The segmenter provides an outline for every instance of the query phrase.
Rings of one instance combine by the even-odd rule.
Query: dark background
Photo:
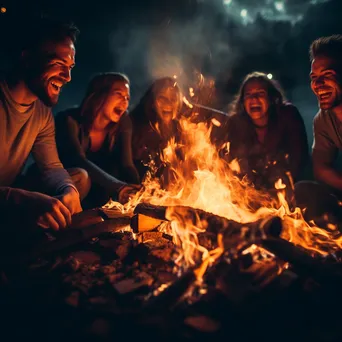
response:
[[[3,70],[11,66],[10,52],[16,47],[18,37],[25,28],[37,15],[44,14],[71,20],[78,26],[81,32],[77,43],[76,66],[73,72],[71,83],[64,88],[59,104],[53,109],[54,113],[66,108],[80,103],[89,80],[96,72],[117,71],[126,73],[132,82],[132,106],[136,103],[153,78],[176,74],[183,85],[187,87],[196,83],[195,72],[201,72],[206,79],[212,78],[216,81],[217,99],[215,106],[220,109],[226,109],[246,73],[257,70],[272,74],[285,88],[287,97],[298,107],[304,118],[311,144],[312,136],[311,121],[317,110],[317,103],[309,87],[309,66],[308,51],[311,41],[320,36],[342,32],[342,0],[287,0],[281,1],[259,0],[166,0],[76,1],[0,0],[0,6],[6,7],[6,13],[0,13],[0,28],[1,40],[0,61]],[[246,17],[241,15],[243,8],[247,13]]]

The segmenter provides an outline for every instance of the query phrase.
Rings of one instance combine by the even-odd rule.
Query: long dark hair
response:
[[[89,84],[87,89],[86,94],[81,104],[79,114],[79,120],[85,132],[89,132],[106,98],[114,83],[118,81],[122,81],[130,84],[129,80],[127,76],[120,73],[108,72],[104,73],[98,74],[92,78]],[[114,129],[118,124],[113,123],[110,129]]]
[[[265,84],[270,104],[269,109],[270,115],[275,111],[277,111],[278,107],[286,102],[286,99],[283,90],[278,82],[272,79],[269,79],[265,73],[259,72],[252,72],[246,76],[242,83],[238,92],[235,99],[231,105],[230,111],[231,115],[247,115],[244,106],[244,93],[247,83],[253,80],[258,80]]]
[[[181,109],[182,103],[182,95],[181,90],[177,82],[174,78],[170,77],[163,77],[155,80],[145,93],[137,105],[130,114],[133,119],[139,122],[146,123],[151,122],[153,125],[157,120],[157,114],[154,108],[154,104],[157,94],[163,89],[170,87],[174,87],[177,91],[179,98],[179,108],[177,108],[177,113],[179,113]]]

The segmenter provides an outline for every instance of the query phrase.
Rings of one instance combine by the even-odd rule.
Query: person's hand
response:
[[[141,188],[143,186],[139,185],[132,184],[128,184],[121,187],[118,194],[118,201],[123,204],[128,202],[130,198],[134,196]]]
[[[35,215],[36,223],[43,228],[50,228],[56,230],[67,227],[71,222],[71,214],[69,209],[58,199],[41,193],[35,192],[30,192],[27,196],[28,203],[31,208],[35,211],[37,215]]]
[[[67,187],[64,192],[60,195],[55,197],[57,198],[68,208],[71,214],[72,215],[81,212],[82,210],[80,199],[78,192],[72,187]]]

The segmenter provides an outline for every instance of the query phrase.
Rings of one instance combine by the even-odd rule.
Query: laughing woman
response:
[[[148,169],[147,165],[151,159],[156,163],[157,167],[162,164],[160,156],[163,150],[167,145],[168,141],[173,137],[177,143],[180,139],[180,127],[178,121],[182,104],[182,100],[181,91],[174,79],[170,77],[158,78],[153,82],[140,101],[130,114],[133,125],[133,137],[132,142],[134,163],[138,170],[142,179]]]
[[[246,76],[240,88],[235,101],[232,106],[232,112],[227,125],[225,141],[230,143],[229,153],[224,156],[229,161],[237,158],[241,169],[241,175],[245,175],[258,188],[267,189],[274,188],[274,182],[281,177],[287,183],[286,172],[290,172],[294,181],[301,179],[309,158],[307,136],[303,120],[297,108],[286,101],[283,92],[278,83],[273,80],[268,79],[265,73],[255,72]]]
[[[130,118],[127,113],[130,96],[130,84],[128,79],[125,75],[118,73],[106,73],[95,76],[91,81],[80,107],[69,109],[58,114],[56,118],[56,137],[58,150],[60,158],[65,167],[81,167],[88,171],[92,183],[90,192],[86,200],[89,206],[99,206],[108,201],[109,197],[113,197],[122,202],[127,201],[129,195],[138,189],[139,177],[132,160],[132,151],[131,147],[132,127]]]

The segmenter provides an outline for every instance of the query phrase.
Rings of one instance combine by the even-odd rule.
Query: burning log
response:
[[[140,203],[135,207],[134,212],[134,214],[141,214],[159,220],[163,220],[163,221],[167,220],[165,216],[167,207],[165,206],[160,206],[144,203]]]
[[[186,222],[203,229],[206,232],[203,234],[212,234],[216,240],[216,238],[219,233],[223,233],[224,239],[224,245],[226,249],[230,248],[244,241],[249,241],[249,242],[263,239],[269,236],[276,237],[280,236],[282,229],[282,223],[280,217],[270,217],[252,222],[243,224],[202,210],[184,206],[174,206],[170,207],[153,205],[144,203],[140,203],[133,212],[137,215],[143,215],[159,221],[168,220],[168,210],[170,210],[172,217],[177,218],[181,221]],[[153,225],[150,226],[152,229]]]
[[[332,285],[338,287],[342,287],[342,276],[333,265],[325,264],[317,259],[312,257],[308,254],[288,241],[281,239],[275,239],[269,238],[261,242],[263,247],[274,254],[281,259],[290,263],[298,273],[314,279],[323,284]]]
[[[261,219],[257,220],[257,221],[244,224],[238,223],[234,221],[230,221],[228,228],[224,229],[223,234],[223,240],[225,249],[229,250],[235,248],[237,251],[247,247],[249,245],[255,243],[259,244],[260,242],[268,237],[273,237],[275,238],[280,236],[282,231],[282,220],[278,217],[267,217],[269,218]]]

